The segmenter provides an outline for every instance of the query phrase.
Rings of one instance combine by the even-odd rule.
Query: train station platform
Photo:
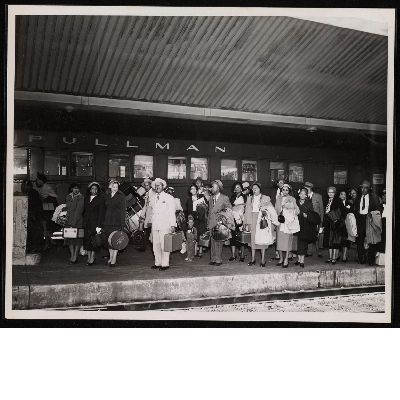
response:
[[[171,254],[170,269],[165,271],[154,270],[150,268],[154,263],[153,255],[149,247],[144,254],[136,252],[133,245],[128,246],[127,250],[117,258],[117,267],[109,268],[101,257],[106,254],[105,249],[99,254],[95,265],[86,267],[86,257],[79,256],[77,265],[68,265],[69,253],[67,248],[58,243],[54,248],[42,254],[42,261],[39,265],[25,266],[12,266],[13,309],[37,309],[88,306],[134,302],[195,299],[289,291],[295,291],[356,286],[385,285],[385,268],[380,266],[359,265],[355,261],[355,250],[351,248],[348,262],[344,263],[340,261],[333,266],[324,262],[328,257],[328,250],[323,251],[323,258],[311,257],[305,258],[305,269],[294,266],[294,261],[289,263],[289,268],[283,269],[277,266],[277,261],[271,260],[274,255],[274,249],[270,248],[266,253],[266,268],[260,268],[260,253],[257,254],[257,265],[247,266],[251,254],[247,249],[245,262],[227,261],[230,256],[230,249],[224,246],[223,255],[224,263],[220,266],[209,266],[209,253],[203,255],[202,259],[196,258],[191,262],[185,261],[185,256],[177,252]]]

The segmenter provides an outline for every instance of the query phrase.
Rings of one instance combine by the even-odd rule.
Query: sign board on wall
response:
[[[376,184],[384,184],[384,174],[373,174],[373,182],[374,186]]]

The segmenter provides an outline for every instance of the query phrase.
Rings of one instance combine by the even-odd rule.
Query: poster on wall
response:
[[[373,182],[374,186],[376,184],[384,184],[384,174],[373,174]]]

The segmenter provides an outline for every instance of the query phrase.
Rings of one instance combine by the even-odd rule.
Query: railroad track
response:
[[[289,291],[246,295],[231,297],[222,297],[167,301],[155,301],[124,303],[51,309],[52,310],[75,311],[148,311],[152,310],[167,311],[183,311],[187,312],[194,311],[217,312],[234,311],[253,312],[283,312],[287,311],[298,312],[325,312],[329,311],[356,312],[384,312],[384,296],[385,288],[383,284],[373,286],[351,287],[321,289],[309,291]]]

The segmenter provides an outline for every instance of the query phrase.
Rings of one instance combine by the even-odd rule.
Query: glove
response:
[[[99,234],[100,234],[101,230],[101,228],[97,227],[96,228],[96,233]]]

